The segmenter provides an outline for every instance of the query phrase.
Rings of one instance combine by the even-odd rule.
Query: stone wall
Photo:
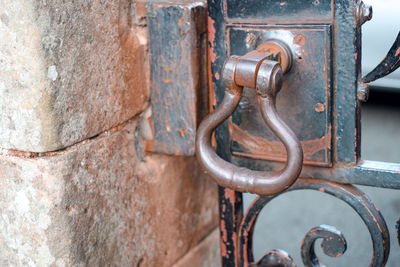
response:
[[[103,1],[92,0],[74,1],[21,0],[17,1],[0,1],[0,238],[0,266],[171,266],[193,249],[199,249],[199,242],[212,232],[217,224],[217,200],[216,185],[203,174],[193,157],[178,157],[154,154],[138,155],[136,147],[138,140],[135,136],[144,110],[149,107],[148,45],[145,4],[127,0]],[[204,250],[215,257],[215,250]],[[198,265],[211,259],[206,257]]]
[[[145,107],[149,97],[148,83],[148,70],[144,66],[147,43],[146,30],[140,22],[145,15],[143,6],[127,0],[100,1],[86,0],[76,2],[57,0],[18,0],[20,1],[0,1],[0,67],[1,71],[0,92],[1,96],[0,105],[0,146],[4,148],[28,151],[41,152],[58,150],[98,134],[119,124],[135,116]]]

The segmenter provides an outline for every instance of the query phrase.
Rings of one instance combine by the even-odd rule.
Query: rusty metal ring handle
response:
[[[198,129],[196,137],[196,152],[197,158],[204,170],[221,186],[233,189],[237,191],[255,193],[261,195],[270,195],[279,193],[292,185],[296,180],[300,174],[303,162],[303,152],[300,142],[294,133],[283,121],[279,116],[276,109],[275,102],[276,96],[280,89],[282,82],[281,80],[282,74],[281,68],[278,62],[264,59],[259,61],[255,75],[253,84],[257,91],[262,116],[265,122],[273,132],[283,143],[287,152],[287,161],[285,166],[281,171],[273,172],[256,171],[236,166],[220,158],[211,146],[211,136],[214,129],[227,119],[235,110],[241,98],[244,86],[249,87],[248,85],[237,85],[238,81],[235,82],[235,72],[237,72],[237,64],[240,58],[233,56],[224,64],[223,78],[226,89],[222,103],[210,114],[202,121]]]

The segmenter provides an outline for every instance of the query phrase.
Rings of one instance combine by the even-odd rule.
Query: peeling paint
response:
[[[207,25],[208,29],[208,36],[209,42],[211,42],[213,44],[215,41],[215,35],[214,20],[210,17],[208,17],[208,21]],[[213,50],[213,45],[210,47],[209,52],[209,57],[211,62],[215,62],[216,58],[216,54]]]

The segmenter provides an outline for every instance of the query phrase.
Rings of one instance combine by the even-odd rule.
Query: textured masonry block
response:
[[[202,173],[193,157],[177,157],[157,155],[146,156],[145,162],[140,162],[135,152],[134,134],[136,130],[136,121],[132,120],[126,124],[115,128],[92,139],[80,143],[60,152],[46,153],[42,157],[26,158],[7,155],[7,151],[3,151],[0,160],[0,266],[170,266],[196,245],[217,226],[217,198],[216,185]]]
[[[52,151],[66,147],[111,128],[132,117],[143,109],[149,97],[148,82],[148,65],[146,57],[147,42],[144,4],[136,3],[128,0],[114,1],[96,1],[92,0],[72,1],[55,0],[51,1],[22,0],[18,1],[0,1],[0,147],[10,149],[39,152]]]
[[[183,258],[173,265],[173,267],[185,267],[189,266],[202,267],[221,267],[220,242],[220,234],[219,229],[215,229],[212,233],[199,243],[196,247],[191,249]]]

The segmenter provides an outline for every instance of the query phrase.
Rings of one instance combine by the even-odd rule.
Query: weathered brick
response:
[[[80,143],[60,152],[46,153],[43,157],[27,158],[10,156],[3,150],[0,159],[0,266],[7,266],[134,266],[170,266],[180,258],[217,226],[217,201],[215,184],[203,174],[193,157],[179,157],[156,155],[147,155],[144,162],[140,162],[135,152],[134,134],[136,130],[136,120],[131,120],[126,124],[94,138]]]
[[[143,109],[147,102],[149,95],[148,82],[147,41],[145,23],[145,9],[143,4],[137,4],[133,1],[97,1],[91,0],[75,1],[64,1],[60,0],[48,1],[20,0],[22,1],[0,1],[0,147],[10,149],[39,152],[52,151],[66,147],[111,128],[132,117]]]

